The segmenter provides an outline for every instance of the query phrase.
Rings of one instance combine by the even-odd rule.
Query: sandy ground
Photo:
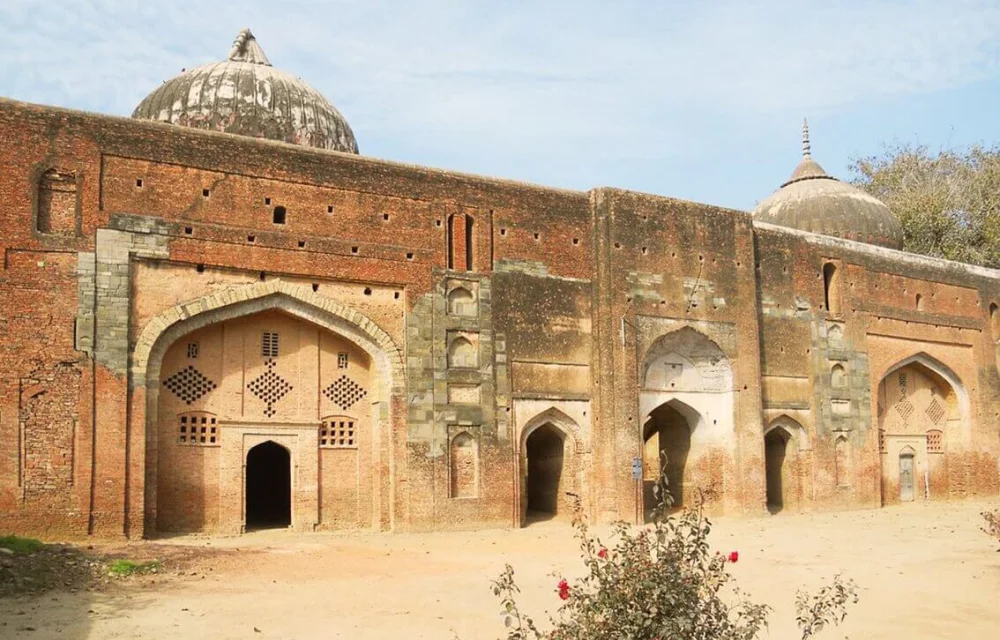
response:
[[[124,552],[134,558],[164,558],[164,574],[124,582],[104,592],[52,593],[43,596],[0,600],[0,637],[51,638],[243,638],[460,639],[499,638],[503,631],[489,583],[508,561],[515,567],[528,612],[541,618],[558,605],[552,573],[574,575],[581,570],[571,529],[562,524],[542,523],[520,530],[433,534],[307,535],[273,531],[228,538],[185,537],[99,549]],[[980,510],[1000,507],[995,501],[924,505],[818,515],[787,515],[747,520],[719,519],[711,538],[719,551],[740,550],[740,561],[732,568],[739,585],[756,599],[774,606],[768,638],[797,639],[793,599],[798,587],[814,589],[839,570],[861,587],[861,598],[842,627],[821,634],[820,640],[849,637],[856,639],[937,638],[1000,639],[1000,552],[978,529]]]

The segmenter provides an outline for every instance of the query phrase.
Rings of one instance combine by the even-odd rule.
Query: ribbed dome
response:
[[[821,166],[812,159],[807,124],[803,125],[803,159],[794,171],[790,179],[777,191],[757,205],[752,214],[754,219],[795,229],[897,249],[902,249],[903,235],[902,226],[884,203],[859,189],[827,175]]]
[[[318,92],[305,82],[272,67],[251,32],[245,28],[236,38],[227,60],[199,66],[169,80],[146,97],[133,112],[132,117],[253,137],[276,140],[307,146],[357,154],[358,148],[353,132],[342,114]]]

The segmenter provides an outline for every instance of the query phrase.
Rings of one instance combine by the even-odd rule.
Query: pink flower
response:
[[[566,580],[562,579],[558,584],[558,593],[559,597],[563,600],[567,600],[570,596],[570,588]]]
[[[739,552],[734,550],[729,553],[728,558],[729,562],[734,563],[736,563],[739,558]]]
[[[604,559],[607,557],[608,553],[607,549],[602,547],[598,552],[598,554],[597,554],[599,558]]]

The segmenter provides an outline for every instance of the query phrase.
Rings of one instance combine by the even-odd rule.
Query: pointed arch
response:
[[[448,312],[451,315],[464,316],[476,316],[475,298],[474,294],[467,287],[457,286],[450,291],[447,296]]]
[[[949,367],[937,359],[925,352],[920,352],[896,362],[885,370],[879,379],[879,386],[893,373],[911,364],[916,364],[920,365],[940,378],[939,383],[943,382],[955,395],[960,419],[967,425],[970,415],[970,399],[967,391],[959,376]]]
[[[688,325],[660,336],[650,345],[643,360],[640,375],[645,389],[682,391],[687,390],[712,391],[722,392],[732,390],[733,386],[732,366],[729,359],[719,345],[701,332]]]
[[[474,436],[467,430],[462,430],[453,436],[449,448],[450,486],[450,498],[473,498],[478,497],[479,481],[479,457],[478,444]]]
[[[157,495],[158,451],[154,435],[158,421],[160,367],[167,349],[183,336],[204,327],[270,310],[277,310],[335,333],[354,344],[369,356],[375,371],[368,397],[374,405],[372,431],[375,437],[390,444],[381,449],[392,452],[393,399],[401,399],[404,391],[402,363],[399,350],[388,335],[375,323],[361,313],[313,291],[310,287],[274,280],[226,288],[209,295],[173,307],[151,319],[140,330],[131,357],[129,372],[129,387],[140,392],[131,394],[129,436],[134,445],[127,448],[126,463],[129,490],[126,507],[130,514],[136,514],[147,532],[155,530]],[[392,526],[394,485],[377,477],[374,488],[372,513],[379,523]],[[394,464],[391,453],[382,453],[386,458],[378,463],[392,477]]]
[[[520,477],[518,500],[521,524],[527,524],[529,516],[547,518],[568,516],[571,512],[572,502],[569,493],[578,494],[582,480],[580,462],[582,457],[580,428],[576,421],[559,409],[553,406],[536,414],[523,425],[518,441]]]

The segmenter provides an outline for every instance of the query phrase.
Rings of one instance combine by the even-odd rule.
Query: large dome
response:
[[[883,202],[853,186],[842,182],[830,176],[812,159],[807,124],[803,125],[803,158],[788,181],[777,191],[757,205],[752,214],[756,220],[819,234],[897,249],[902,249],[903,231],[899,222]]]
[[[281,141],[312,147],[358,154],[358,148],[353,132],[342,114],[317,91],[305,82],[273,67],[250,31],[244,28],[235,40],[227,60],[203,65],[185,72],[167,81],[147,96],[133,112],[132,117],[247,136]]]

